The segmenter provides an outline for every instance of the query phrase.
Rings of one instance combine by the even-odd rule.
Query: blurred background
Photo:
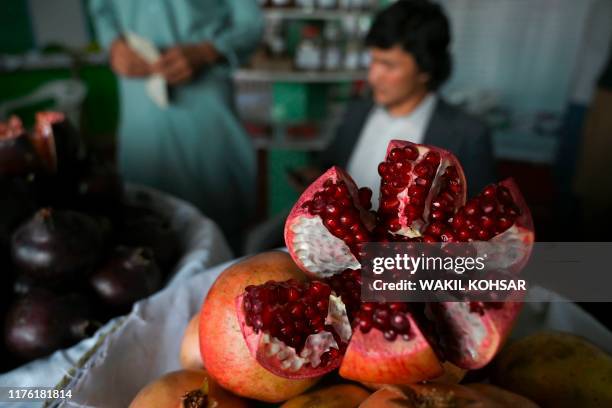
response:
[[[610,206],[609,193],[605,193],[609,168],[604,166],[577,185],[575,176],[581,167],[603,157],[581,157],[582,152],[604,152],[612,150],[612,133],[603,138],[589,135],[611,127],[600,118],[586,127],[592,111],[612,113],[611,99],[597,96],[610,94],[610,48],[612,36],[612,0],[444,0],[439,2],[448,14],[452,25],[454,73],[441,92],[448,100],[483,118],[494,130],[494,149],[500,176],[515,176],[533,211],[539,241],[608,240],[610,217],[605,215]],[[251,226],[259,225],[292,206],[299,194],[287,183],[287,169],[309,164],[312,154],[327,146],[347,100],[364,92],[368,54],[361,44],[375,10],[391,1],[354,0],[348,1],[302,1],[268,0],[259,2],[264,7],[265,27],[262,44],[249,63],[234,71],[235,103],[242,122],[255,143],[258,158],[257,215]],[[0,121],[16,112],[30,126],[37,109],[63,110],[80,129],[88,146],[110,160],[114,159],[119,107],[117,81],[96,38],[85,0],[3,0],[3,11],[0,15]],[[595,209],[605,216],[589,217]]]

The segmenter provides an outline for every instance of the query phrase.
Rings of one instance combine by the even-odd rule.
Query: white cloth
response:
[[[426,129],[430,121],[437,102],[437,96],[430,92],[414,110],[407,115],[399,116],[392,116],[384,107],[376,106],[371,112],[361,133],[347,166],[348,171],[359,187],[369,187],[373,190],[372,204],[375,209],[378,205],[380,181],[377,169],[380,162],[384,160],[388,143],[394,139],[406,140],[416,143],[423,143]]]

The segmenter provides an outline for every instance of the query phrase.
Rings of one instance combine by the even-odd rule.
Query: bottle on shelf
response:
[[[275,8],[289,8],[294,6],[294,0],[269,0],[269,6]]]
[[[296,0],[295,3],[296,3],[296,7],[306,10],[314,10],[316,7],[317,0]]]
[[[307,71],[320,70],[322,67],[322,60],[323,56],[322,49],[322,42],[320,36],[320,31],[318,27],[313,25],[306,25],[302,32],[302,38],[297,47],[295,57],[295,66],[297,70]]]
[[[337,8],[338,4],[338,0],[317,0],[317,4],[318,8],[328,10],[332,10]]]
[[[337,24],[327,23],[325,26],[323,33],[324,40],[323,63],[323,68],[327,71],[339,71],[342,67],[342,61],[343,53],[341,41],[340,29]]]

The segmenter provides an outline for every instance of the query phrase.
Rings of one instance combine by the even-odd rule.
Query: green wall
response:
[[[2,10],[0,13],[0,53],[19,53],[33,48],[35,44],[30,22],[28,8],[28,4],[26,0],[2,0]]]

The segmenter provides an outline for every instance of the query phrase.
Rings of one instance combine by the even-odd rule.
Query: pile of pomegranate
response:
[[[0,372],[75,343],[90,335],[109,318],[129,311],[133,303],[159,289],[177,254],[176,239],[167,219],[148,209],[124,204],[123,183],[113,167],[100,161],[85,148],[82,138],[61,113],[39,112],[33,130],[27,131],[18,117],[11,117],[6,123],[0,122],[0,308],[3,335],[0,344]]]
[[[290,257],[281,252],[260,255],[229,268],[220,275],[205,299],[199,318],[200,350],[204,366],[220,385],[240,395],[265,401],[279,401],[278,389],[305,388],[326,374],[338,370],[340,377],[370,384],[409,384],[436,379],[445,374],[445,367],[454,366],[467,370],[482,368],[490,362],[506,339],[521,308],[519,302],[361,302],[361,244],[368,242],[405,242],[440,243],[493,241],[502,247],[520,242],[526,249],[504,267],[516,272],[524,266],[530,254],[534,236],[531,215],[515,183],[511,179],[487,186],[478,196],[467,199],[464,171],[454,155],[439,148],[402,141],[392,141],[378,170],[381,180],[378,210],[372,210],[372,192],[366,188],[359,188],[344,170],[333,166],[306,189],[289,214],[285,227],[285,240]]]

